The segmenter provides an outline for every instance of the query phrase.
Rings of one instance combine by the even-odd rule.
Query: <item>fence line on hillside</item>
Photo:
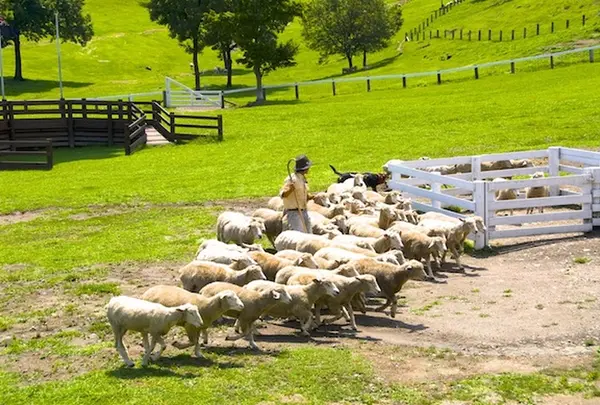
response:
[[[545,33],[551,34],[559,32],[564,26],[564,31],[575,27],[575,23],[570,19],[566,19],[564,23],[559,25],[554,21],[550,22],[546,32],[545,25],[538,23],[529,31],[527,26],[522,29],[507,29],[509,30],[487,28],[483,29],[469,30],[462,28],[427,30],[411,32],[405,38],[418,41],[430,39],[464,40],[469,41],[495,41],[500,42],[531,38],[541,35]],[[581,20],[581,27],[585,27],[591,21],[586,15],[582,15]]]
[[[430,16],[421,22],[418,26],[413,28],[405,33],[405,39],[410,37],[412,40],[412,36],[423,31],[438,18],[446,14],[456,5],[463,3],[466,0],[453,0],[445,4],[442,4],[438,9],[433,11]]]

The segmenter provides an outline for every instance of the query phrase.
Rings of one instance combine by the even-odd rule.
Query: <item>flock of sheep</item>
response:
[[[195,259],[180,270],[181,287],[162,285],[152,287],[138,299],[122,296],[112,298],[107,307],[108,320],[114,332],[116,348],[127,366],[134,366],[121,339],[127,330],[142,332],[145,353],[142,364],[158,359],[165,348],[163,337],[175,325],[184,326],[189,339],[187,343],[174,342],[174,346],[183,349],[193,346],[195,355],[201,356],[200,334],[204,345],[209,344],[208,329],[221,316],[235,317],[235,335],[228,336],[227,340],[246,338],[253,349],[258,349],[254,341],[255,322],[264,317],[298,320],[301,334],[307,336],[318,326],[334,322],[344,317],[352,329],[356,329],[354,310],[367,313],[367,295],[384,295],[386,303],[375,310],[381,311],[390,306],[390,316],[395,317],[397,309],[397,294],[408,280],[435,280],[431,261],[440,269],[448,250],[461,269],[460,258],[467,235],[485,230],[482,219],[475,216],[458,219],[435,213],[418,214],[411,208],[411,201],[395,191],[380,193],[366,189],[361,174],[345,182],[332,184],[327,191],[314,195],[308,205],[312,233],[284,230],[285,224],[281,198],[275,197],[269,201],[269,208],[258,209],[250,216],[234,212],[223,212],[217,220],[217,240],[205,240],[198,249]],[[276,250],[275,254],[267,253],[257,242],[265,234]],[[330,318],[321,317],[325,307]],[[161,348],[153,354],[157,342]]]

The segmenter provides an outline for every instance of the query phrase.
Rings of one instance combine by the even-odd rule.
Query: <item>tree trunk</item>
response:
[[[349,67],[349,69],[352,69],[353,67],[353,60],[352,60],[353,58],[351,54],[346,54],[346,57],[348,61]]]
[[[198,38],[193,38],[193,64],[195,80],[195,90],[200,90],[200,73],[198,63],[199,46],[198,45]]]
[[[22,73],[22,63],[21,52],[20,35],[19,31],[15,31],[14,43],[15,55],[15,70],[14,79],[16,80],[23,81],[24,79]]]
[[[363,52],[363,69],[366,69],[367,67],[367,52],[365,49]]]
[[[226,88],[231,88],[232,86],[232,65],[231,50],[229,46],[228,46],[226,50],[224,52],[224,57],[225,67],[227,71],[227,81]]]
[[[265,101],[264,94],[263,96],[262,77],[262,73],[260,72],[260,68],[256,67],[253,68],[256,79],[256,103],[261,103]]]

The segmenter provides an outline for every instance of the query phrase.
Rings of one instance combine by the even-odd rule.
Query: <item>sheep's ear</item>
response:
[[[435,244],[435,240],[432,239],[429,244],[428,248],[433,248]]]
[[[458,218],[461,222],[465,223],[466,222],[465,218]]]
[[[281,296],[281,294],[277,291],[272,291],[272,296],[274,299],[279,300]]]
[[[323,283],[323,279],[321,278],[317,278],[313,279],[313,282],[317,284],[321,284]]]

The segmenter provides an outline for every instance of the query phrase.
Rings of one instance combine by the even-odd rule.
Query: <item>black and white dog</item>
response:
[[[386,184],[387,189],[387,183],[386,183],[390,176],[389,173],[381,173],[363,172],[364,182],[368,188],[370,188],[374,191],[376,191],[377,186],[381,184]],[[338,177],[337,183],[341,183],[350,178],[353,178],[359,172],[338,172],[333,165],[329,165],[332,170]]]

